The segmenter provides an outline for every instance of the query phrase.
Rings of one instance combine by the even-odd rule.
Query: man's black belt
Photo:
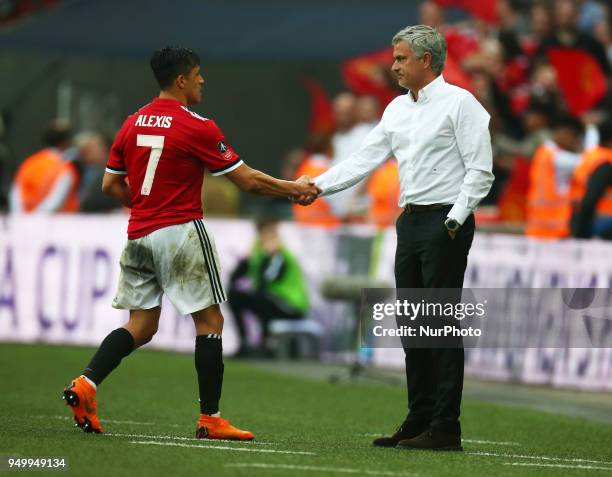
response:
[[[407,204],[405,207],[405,211],[409,213],[415,213],[428,211],[439,210],[447,208],[452,208],[452,204],[429,204],[425,205],[413,204]]]

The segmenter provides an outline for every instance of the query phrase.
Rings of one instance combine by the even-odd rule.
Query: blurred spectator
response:
[[[380,228],[388,227],[394,224],[401,211],[399,207],[399,177],[398,164],[396,158],[390,158],[373,172],[371,177],[367,184],[367,189],[370,199],[370,205],[368,213],[369,221],[375,224]]]
[[[353,129],[357,122],[356,109],[357,97],[352,93],[348,92],[344,92],[337,95],[333,100],[333,109],[336,131],[332,138],[333,154],[333,163],[340,162],[344,160],[354,151],[359,147],[359,139],[353,135]]]
[[[358,149],[361,143],[375,125],[371,123],[359,123],[357,112],[358,101],[355,95],[349,92],[342,92],[333,99],[333,109],[336,127],[336,131],[332,138],[333,154],[332,165],[342,162]],[[368,198],[364,187],[355,186],[327,198],[334,214],[343,222],[362,222],[366,220],[368,204]]]
[[[588,33],[593,31],[596,23],[606,16],[606,12],[603,6],[599,2],[592,0],[577,0],[579,13],[578,20],[578,26],[581,31]]]
[[[376,97],[369,95],[357,97],[356,106],[356,128],[363,128],[367,135],[379,122],[381,115],[381,109],[379,100]]]
[[[102,181],[109,152],[109,142],[107,137],[100,133],[96,132],[83,132],[76,135],[74,142],[77,154],[75,164],[80,175],[79,197],[80,201],[80,210],[83,212],[103,212],[111,210],[120,209],[120,205],[110,196],[102,192],[101,187]]]
[[[542,53],[544,54],[552,48],[572,48],[581,49],[591,54],[598,62],[603,72],[607,75],[610,73],[610,66],[603,45],[588,34],[580,31],[578,26],[579,14],[578,4],[573,0],[556,0],[554,7],[554,13],[555,27],[552,34],[544,40],[542,47]]]
[[[427,0],[422,2],[419,8],[419,23],[430,26],[439,30],[442,30],[445,25],[444,13],[442,8],[432,0]]]
[[[258,236],[250,256],[241,261],[231,275],[229,302],[241,339],[239,357],[251,354],[252,348],[249,344],[245,316],[247,311],[256,315],[262,327],[263,346],[267,342],[269,322],[275,319],[303,319],[309,308],[309,299],[305,279],[298,261],[283,245],[279,235],[276,220],[262,220],[257,223]]]
[[[521,10],[521,0],[498,0],[497,5],[499,22],[499,26],[502,31],[509,32],[522,35],[528,33],[529,29],[529,25]]]
[[[553,34],[553,14],[549,2],[541,1],[535,1],[530,10],[530,25],[531,29],[530,33],[527,37],[530,45],[527,52],[535,53],[545,40]]]
[[[556,70],[550,65],[546,63],[541,63],[534,68],[531,78],[529,93],[529,101],[547,109],[552,118],[556,117],[567,110],[563,96],[558,85],[558,78]]]
[[[303,153],[302,157],[302,161],[296,169],[293,176],[288,180],[295,180],[304,175],[314,178],[328,170],[330,166],[332,153],[331,139],[329,135],[323,133],[314,135],[310,138],[308,148],[311,153]],[[302,206],[298,204],[293,204],[293,216],[295,221],[304,224],[331,227],[338,225],[339,221],[333,213],[330,205],[326,198],[322,197],[309,206]],[[288,156],[287,160],[293,160],[292,156]]]
[[[608,14],[608,19],[601,19],[595,23],[594,28],[594,37],[604,46],[609,63],[612,64],[612,34],[611,30],[612,14]]]
[[[599,146],[586,151],[583,155],[581,160],[574,173],[571,186],[571,198],[574,209],[571,229],[573,237],[582,238],[588,238],[596,236],[612,241],[612,119],[608,119],[599,126]]]
[[[529,187],[527,201],[527,214],[526,235],[542,239],[559,239],[569,236],[569,224],[571,216],[570,194],[569,189],[570,179],[580,159],[584,136],[584,127],[580,120],[567,116],[557,120],[553,127],[552,140],[544,143],[537,150],[531,162],[529,178]]]
[[[497,152],[505,154],[516,155],[520,155],[527,158],[533,157],[537,148],[551,137],[550,125],[551,111],[545,107],[535,104],[524,112],[522,124],[525,136],[521,139],[515,139],[502,133],[496,134],[492,140]]]
[[[367,221],[373,223],[382,228],[392,225],[399,214],[400,210],[398,206],[399,198],[399,178],[397,161],[392,157],[373,172],[368,180],[362,184],[357,186],[360,194],[367,193],[368,201]],[[380,103],[375,96],[365,95],[357,98],[356,109],[357,126],[355,126],[356,134],[364,137],[378,124],[381,114],[380,109]]]
[[[473,28],[468,24],[456,25],[450,25],[446,22],[443,8],[432,0],[427,0],[421,3],[419,11],[419,23],[433,27],[443,33],[447,42],[448,57],[460,62],[464,59],[479,51],[480,47],[478,40],[477,34]]]
[[[24,160],[17,171],[11,191],[10,198],[10,209],[12,213],[27,212],[77,212],[79,207],[78,192],[78,174],[72,163],[65,158],[64,153],[70,146],[71,132],[69,125],[61,120],[53,120],[45,130],[43,139],[46,147]]]

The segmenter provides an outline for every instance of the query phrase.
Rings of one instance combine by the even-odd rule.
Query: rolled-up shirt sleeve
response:
[[[382,120],[364,139],[358,150],[354,152],[346,159],[314,179],[315,183],[322,191],[321,195],[329,195],[351,187],[360,181],[367,175],[392,155],[391,144],[385,132]]]
[[[460,188],[460,193],[447,216],[462,224],[474,210],[478,204],[488,193],[492,185],[494,178],[492,171],[492,154],[490,134],[488,128],[490,116],[472,95],[466,95],[462,100],[457,114],[454,119],[454,125],[456,140],[460,155],[465,167],[465,174],[463,182]]]

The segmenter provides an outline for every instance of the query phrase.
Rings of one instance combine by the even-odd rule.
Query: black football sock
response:
[[[107,335],[100,345],[97,351],[84,371],[83,375],[90,379],[98,386],[120,363],[122,359],[130,354],[134,348],[134,340],[129,331],[124,328],[118,328]]]
[[[199,386],[200,410],[202,414],[212,415],[218,413],[222,387],[224,367],[222,355],[222,340],[220,334],[209,334],[196,336],[195,355],[195,365],[197,373]]]

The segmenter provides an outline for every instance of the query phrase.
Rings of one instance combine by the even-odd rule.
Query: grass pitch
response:
[[[126,359],[98,390],[99,412],[105,435],[89,435],[74,427],[60,396],[64,385],[84,367],[92,353],[93,349],[30,345],[0,344],[0,456],[68,456],[70,475],[121,475],[293,476],[369,475],[374,476],[494,476],[536,475],[541,476],[612,475],[612,424],[595,422],[512,406],[496,405],[469,399],[464,400],[462,421],[465,451],[461,454],[372,448],[370,443],[374,436],[390,433],[403,419],[406,399],[403,387],[363,384],[336,385],[297,376],[282,375],[242,362],[227,360],[222,403],[223,415],[239,426],[255,433],[256,441],[249,443],[198,441],[192,438],[198,413],[197,388],[192,356],[171,353],[141,350]]]

